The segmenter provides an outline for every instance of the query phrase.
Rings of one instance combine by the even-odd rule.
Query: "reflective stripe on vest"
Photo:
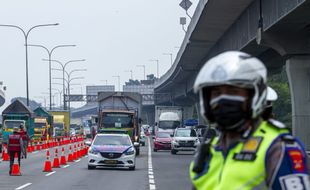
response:
[[[191,164],[190,171],[190,175],[192,182],[197,190],[222,190],[226,189],[233,190],[239,190],[268,189],[265,183],[266,174],[265,165],[265,161],[266,153],[268,149],[272,143],[279,135],[289,133],[288,129],[279,129],[275,127],[271,126],[266,122],[262,122],[260,125],[250,137],[255,137],[262,138],[260,145],[256,153],[256,159],[252,161],[236,160],[233,158],[236,153],[240,153],[243,148],[244,142],[240,142],[228,152],[226,159],[224,157],[222,151],[216,150],[214,148],[217,143],[218,139],[217,137],[212,143],[211,152],[211,160],[209,164],[209,167],[205,169],[205,174],[198,174],[192,171],[193,163]]]

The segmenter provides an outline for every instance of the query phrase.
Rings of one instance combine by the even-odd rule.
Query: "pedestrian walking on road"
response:
[[[310,189],[309,178],[307,167],[307,155],[303,146],[300,141],[291,135],[289,129],[284,126],[281,122],[271,119],[265,120],[261,117],[266,105],[267,84],[267,71],[265,66],[260,60],[242,52],[231,51],[223,53],[209,60],[201,69],[196,79],[194,86],[194,91],[199,94],[201,109],[201,114],[209,123],[214,124],[220,133],[218,137],[212,137],[210,141],[203,140],[195,159],[192,163],[190,169],[190,175],[194,188],[198,190],[255,189],[272,189],[276,190],[285,189]]]
[[[27,158],[27,149],[28,145],[29,137],[26,130],[25,129],[24,125],[22,125],[24,124],[20,125],[20,130],[19,132],[21,136],[23,142],[22,146],[23,144],[22,149],[22,158]]]
[[[22,150],[23,143],[22,138],[19,132],[19,128],[18,127],[14,127],[13,129],[13,133],[9,135],[8,142],[8,150],[10,158],[10,168],[9,173],[11,176],[12,168],[14,161],[15,154],[17,154],[18,158],[18,163],[20,168],[21,149]]]

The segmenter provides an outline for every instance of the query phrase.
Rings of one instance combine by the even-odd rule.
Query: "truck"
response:
[[[22,102],[17,99],[11,103],[8,107],[3,110],[2,115],[3,120],[2,135],[2,140],[1,145],[3,144],[7,144],[8,142],[8,136],[13,132],[13,128],[16,127],[20,128],[20,125],[24,125],[26,128],[28,136],[32,139],[34,135],[34,112],[29,108]]]
[[[49,111],[49,115],[50,113],[53,117],[53,136],[57,138],[65,136],[68,136],[70,132],[70,116],[68,111]]]
[[[155,106],[155,129],[153,130],[153,134],[154,134],[158,131],[164,131],[170,134],[173,134],[175,129],[178,127],[182,126],[183,115],[183,111],[182,107],[176,106]]]
[[[40,142],[45,140],[49,140],[52,137],[53,133],[52,124],[53,120],[53,116],[47,112],[44,108],[40,107],[39,107],[34,110],[35,115],[34,120],[34,135],[33,140],[36,142]]]
[[[98,126],[97,133],[125,133],[129,135],[136,149],[136,154],[139,155],[140,151],[140,145],[139,141],[140,135],[140,128],[141,122],[140,115],[142,103],[142,97],[139,93],[129,92],[99,92],[98,95],[99,108],[98,119]]]

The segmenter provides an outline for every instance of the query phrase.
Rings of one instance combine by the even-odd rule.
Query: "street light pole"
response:
[[[58,23],[54,23],[56,24],[48,24],[36,25],[32,27],[26,32],[20,27],[15,25],[6,25],[0,24],[0,26],[7,27],[13,27],[19,29],[23,33],[25,41],[25,45],[26,59],[26,88],[27,102],[27,106],[29,106],[29,93],[28,76],[28,37],[30,32],[35,28],[47,26],[56,26],[60,24]]]
[[[80,59],[82,60],[71,60],[67,62],[64,64],[61,62],[57,60],[51,60],[49,61],[55,62],[61,65],[63,72],[63,93],[64,91],[63,96],[64,96],[63,98],[64,108],[63,106],[64,110],[66,110],[66,106],[65,93],[65,70],[66,66],[70,63],[76,62],[85,61],[85,59]],[[48,61],[50,60],[43,59],[43,61]]]
[[[107,84],[107,80],[102,80],[100,81],[105,81],[106,86]]]
[[[173,63],[173,54],[171,53],[163,53],[163,55],[169,55],[170,57],[171,63],[171,67]]]
[[[148,61],[158,62],[157,63],[157,78],[159,78],[159,60],[157,59],[152,59]]]
[[[120,76],[118,74],[117,76],[113,76],[113,77],[117,77],[118,79],[118,88],[119,86],[118,90],[120,91]]]
[[[143,67],[144,75],[144,80],[146,80],[145,76],[146,78],[145,73],[145,65],[137,65],[137,67]]]
[[[59,45],[54,47],[50,50],[44,46],[42,45],[31,45],[27,44],[29,45],[27,46],[40,47],[46,50],[48,54],[49,58],[48,61],[49,59],[49,94],[50,106],[50,110],[52,109],[51,105],[52,99],[52,92],[51,88],[52,90],[51,81],[51,57],[54,50],[61,47],[74,47],[77,45]]]
[[[131,80],[133,80],[133,71],[131,70],[127,70],[124,72],[130,72],[131,74]]]

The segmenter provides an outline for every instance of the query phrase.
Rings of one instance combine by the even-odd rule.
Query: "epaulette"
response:
[[[271,125],[279,129],[285,129],[288,127],[284,126],[286,125],[281,122],[274,119],[268,119],[268,121],[267,122]]]

